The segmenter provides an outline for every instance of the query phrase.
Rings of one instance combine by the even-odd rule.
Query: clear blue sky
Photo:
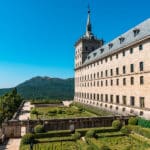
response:
[[[44,76],[68,78],[74,76],[74,44],[77,39],[84,34],[87,15],[87,6],[90,2],[91,12],[91,18],[93,30],[94,33],[97,37],[102,38],[107,42],[126,31],[137,24],[150,17],[150,0],[1,0],[0,3],[0,88],[12,87],[34,76]]]

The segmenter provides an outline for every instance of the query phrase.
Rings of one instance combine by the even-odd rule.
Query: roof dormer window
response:
[[[102,54],[104,52],[104,48],[101,48],[100,51]]]
[[[134,36],[135,37],[139,34],[140,30],[136,28],[136,29],[133,30]]]
[[[120,40],[120,44],[122,44],[124,42],[125,38],[124,37],[120,37],[119,40]]]
[[[113,46],[113,43],[109,43],[108,45],[110,50]]]
[[[93,53],[94,58],[95,57],[97,53]]]

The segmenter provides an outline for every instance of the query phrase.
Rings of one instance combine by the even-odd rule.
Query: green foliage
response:
[[[106,145],[102,145],[100,148],[100,150],[112,150]]]
[[[87,150],[95,150],[95,147],[93,145],[89,145],[87,148]]]
[[[113,113],[103,110],[102,110],[96,107],[87,105],[86,104],[82,104],[77,102],[75,102],[71,105],[77,106],[79,108],[80,112],[81,112],[85,110],[100,116],[107,116],[112,114]]]
[[[121,126],[121,124],[120,120],[114,120],[112,123],[112,127],[115,129],[120,130]]]
[[[80,139],[81,135],[79,131],[78,133],[77,131],[72,135],[73,139],[78,140],[76,139]]]
[[[22,144],[30,144],[31,142],[34,143],[34,135],[30,133],[27,134],[22,137],[22,142],[21,140]]]
[[[88,138],[96,137],[96,131],[92,129],[93,130],[89,129],[91,130],[87,131],[85,136]]]
[[[142,127],[149,128],[150,128],[150,120],[146,120],[142,118],[138,118],[138,123],[136,123]]]
[[[41,77],[35,77],[31,79],[26,81],[23,83],[17,86],[18,92],[24,99],[40,99],[38,100],[44,99],[48,99],[65,100],[72,100],[74,95],[74,78],[62,79],[57,78]],[[9,90],[11,89],[3,89],[2,92],[4,92]]]
[[[144,127],[130,125],[129,127],[128,125],[128,128],[136,133],[146,137],[149,138],[150,138],[150,129],[148,128],[142,128]]]
[[[129,134],[131,132],[127,126],[123,126],[120,131],[124,134]]]
[[[43,125],[38,125],[34,127],[34,132],[37,133],[43,133],[44,132],[44,128]]]
[[[4,120],[4,119],[8,118],[6,119],[11,119],[14,113],[16,112],[22,101],[22,97],[21,99],[20,95],[17,94],[17,90],[16,88],[11,91],[12,92],[7,93],[4,95],[0,97],[0,122],[1,124]]]
[[[138,121],[137,117],[130,117],[128,121],[128,124],[131,125],[137,125]]]

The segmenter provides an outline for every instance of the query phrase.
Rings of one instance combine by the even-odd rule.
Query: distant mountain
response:
[[[19,94],[26,99],[66,99],[73,99],[74,91],[74,78],[63,79],[57,78],[43,77],[37,76],[39,77],[35,77],[22,83],[17,86],[16,87]],[[7,89],[0,89],[0,95],[2,95],[6,93],[7,92],[11,91],[14,88],[11,88]]]

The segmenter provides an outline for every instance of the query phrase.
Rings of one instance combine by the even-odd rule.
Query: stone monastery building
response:
[[[88,15],[85,35],[78,40],[75,44],[75,93],[74,100],[77,102],[83,103],[94,106],[114,112],[121,114],[134,114],[145,118],[150,120],[150,19],[148,19],[106,44],[104,45],[103,39],[97,39],[92,32],[92,28],[90,20],[90,9]]]

